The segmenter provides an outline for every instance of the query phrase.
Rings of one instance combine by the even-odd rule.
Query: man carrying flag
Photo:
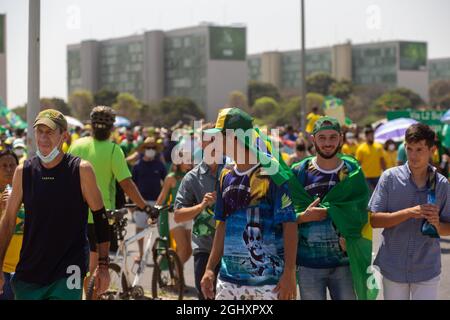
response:
[[[359,164],[351,157],[338,154],[342,139],[341,129],[337,120],[330,117],[322,117],[315,123],[312,138],[318,156],[307,158],[291,167],[296,178],[289,180],[290,189],[298,216],[297,221],[299,225],[298,234],[299,241],[297,259],[300,294],[302,300],[326,300],[328,288],[332,300],[376,299],[377,291],[370,282],[368,269],[371,264],[372,248],[372,231],[369,224],[367,207],[369,191]]]
[[[296,295],[295,255],[297,250],[297,226],[295,213],[286,183],[279,184],[282,180],[277,169],[267,175],[269,162],[258,147],[263,141],[257,129],[253,127],[253,119],[239,108],[228,108],[220,110],[215,129],[205,130],[206,133],[223,134],[223,149],[226,155],[236,160],[234,168],[222,170],[219,180],[215,210],[215,219],[219,221],[217,226],[211,254],[201,282],[203,294],[208,298],[214,298],[214,269],[221,260],[221,266],[217,283],[217,292],[215,298],[219,300],[250,299],[257,300],[294,299]]]

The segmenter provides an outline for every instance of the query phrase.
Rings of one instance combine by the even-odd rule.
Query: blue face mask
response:
[[[60,151],[58,147],[59,147],[59,142],[58,145],[54,147],[52,151],[46,156],[44,156],[40,151],[38,147],[36,153],[36,154],[43,163],[47,163],[46,164],[51,162],[59,155]]]

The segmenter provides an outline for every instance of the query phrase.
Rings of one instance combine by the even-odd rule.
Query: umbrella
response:
[[[378,127],[375,132],[375,139],[377,142],[384,143],[388,140],[391,139],[396,142],[404,141],[404,136],[407,129],[413,124],[417,123],[417,121],[413,119],[405,118],[399,118],[388,122]]]
[[[445,123],[450,124],[450,108],[442,117],[440,120],[441,122]]]
[[[116,116],[114,124],[114,126],[119,127],[129,127],[131,124],[130,120],[127,119],[127,118],[120,116]]]
[[[84,126],[82,122],[75,118],[70,116],[65,116],[66,119],[69,126],[78,127],[79,127],[83,128]]]

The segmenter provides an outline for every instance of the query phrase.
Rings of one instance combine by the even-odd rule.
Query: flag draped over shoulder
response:
[[[372,262],[372,234],[367,207],[369,195],[369,191],[366,181],[359,164],[354,158],[343,155],[338,155],[349,169],[349,173],[327,193],[320,203],[320,207],[326,208],[329,215],[339,231],[346,240],[346,249],[348,254],[354,289],[359,300],[369,300],[376,299],[378,292],[376,284],[370,269]],[[291,192],[291,197],[297,213],[303,212],[315,199],[308,194],[300,182],[297,177],[289,180],[289,188]],[[298,167],[302,168],[312,158],[309,157],[300,162],[293,165],[292,168]]]
[[[252,131],[252,138],[244,140],[241,136],[240,140],[244,142],[247,148],[248,148],[256,154],[258,162],[262,165],[266,172],[277,185],[281,185],[294,177],[293,173],[287,164],[283,160],[279,151],[272,143],[271,139],[262,132],[261,132],[259,128],[254,128]]]
[[[377,298],[378,290],[370,268],[372,264],[372,234],[367,207],[369,196],[369,190],[360,165],[352,156],[339,155],[349,169],[347,175],[329,191],[321,201],[320,206],[328,209],[328,214],[346,241],[346,248],[349,259],[355,293],[359,300],[372,300]],[[314,200],[306,191],[291,169],[282,159],[278,149],[272,143],[269,137],[262,133],[258,128],[254,128],[251,140],[241,139],[249,149],[257,155],[258,160],[274,182],[278,185],[288,182],[292,200],[297,214],[304,211]],[[313,157],[309,157],[298,163],[294,164],[292,168],[303,165]]]

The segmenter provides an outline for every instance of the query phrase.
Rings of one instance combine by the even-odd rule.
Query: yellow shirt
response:
[[[305,131],[309,133],[313,133],[312,132],[314,128],[314,125],[317,120],[323,116],[316,114],[315,114],[311,112],[311,113],[308,114],[306,120],[307,118],[308,122]]]
[[[71,143],[72,143],[78,139],[80,138],[79,134],[75,133],[74,132],[71,136]]]
[[[387,169],[397,166],[397,152],[396,150],[392,151],[388,151],[384,150],[384,157],[386,166],[386,170]]]
[[[357,149],[356,154],[356,158],[360,163],[364,174],[366,178],[377,178],[381,176],[383,169],[382,171],[380,160],[384,157],[384,153],[383,146],[380,144],[375,142],[371,145],[365,143],[361,144]]]
[[[341,151],[343,154],[350,155],[354,157],[355,157],[357,148],[358,148],[358,144],[350,144],[344,143],[342,147]]]
[[[64,142],[62,146],[62,150],[64,153],[68,153],[67,152],[69,148],[69,144],[68,146],[67,142]]]
[[[23,239],[23,232],[24,212],[22,207],[17,214],[16,225],[15,231],[11,239],[11,241],[5,255],[3,266],[3,272],[10,273],[14,273],[20,257],[20,253],[22,245]]]

